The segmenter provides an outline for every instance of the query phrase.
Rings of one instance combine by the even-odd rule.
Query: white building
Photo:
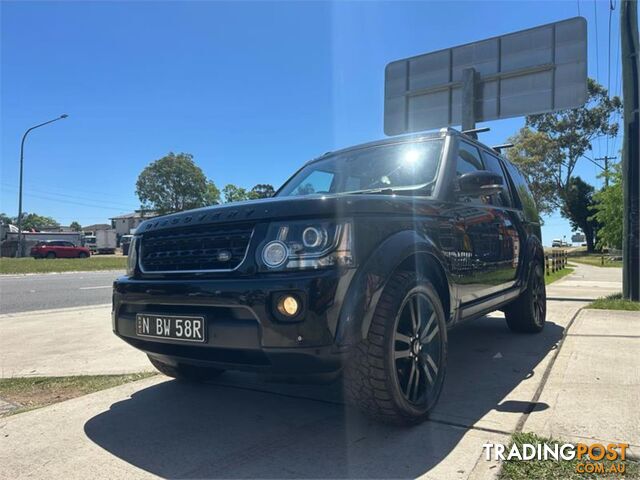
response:
[[[134,230],[145,220],[157,216],[156,212],[136,210],[137,211],[131,213],[110,218],[112,226],[116,231],[118,238],[124,235],[130,234]]]

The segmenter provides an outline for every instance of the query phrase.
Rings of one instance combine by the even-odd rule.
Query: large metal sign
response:
[[[385,104],[384,131],[388,136],[460,124],[465,128],[472,128],[475,122],[506,118],[578,107],[587,101],[587,33],[586,20],[580,16],[571,19],[389,63],[385,72]]]

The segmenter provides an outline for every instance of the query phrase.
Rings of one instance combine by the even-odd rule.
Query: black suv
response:
[[[274,374],[324,374],[342,372],[348,399],[373,416],[385,420],[409,423],[424,419],[442,391],[447,359],[447,329],[462,321],[476,318],[495,310],[504,310],[508,327],[515,332],[537,333],[544,327],[546,307],[540,223],[534,202],[523,176],[509,161],[469,136],[448,128],[435,133],[389,139],[325,154],[301,167],[272,198],[187,211],[145,221],[137,230],[130,249],[128,273],[115,282],[113,297],[113,331],[125,341],[148,354],[153,365],[164,374],[180,379],[200,381],[216,377],[226,369],[264,371]]]

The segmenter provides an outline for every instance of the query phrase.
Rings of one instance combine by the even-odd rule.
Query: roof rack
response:
[[[501,150],[514,147],[514,144],[510,143],[506,143],[504,144],[496,145],[491,147],[493,150],[499,153],[501,153]]]
[[[479,133],[483,133],[489,131],[490,131],[490,127],[481,127],[483,128],[479,128],[463,130],[461,133],[471,137],[474,139],[477,139],[477,134]]]

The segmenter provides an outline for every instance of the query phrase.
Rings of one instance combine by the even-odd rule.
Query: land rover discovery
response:
[[[328,153],[305,164],[271,198],[186,211],[148,220],[138,228],[130,246],[127,274],[114,282],[112,319],[114,332],[126,342],[147,353],[152,364],[164,374],[186,381],[207,381],[227,370],[247,370],[286,374],[341,373],[348,399],[372,417],[394,422],[415,423],[425,419],[442,390],[447,361],[447,330],[463,321],[480,317],[494,310],[504,310],[507,326],[516,333],[535,333],[543,330],[546,308],[542,245],[538,213],[524,177],[509,161],[468,135],[447,128],[438,132],[389,139]]]

